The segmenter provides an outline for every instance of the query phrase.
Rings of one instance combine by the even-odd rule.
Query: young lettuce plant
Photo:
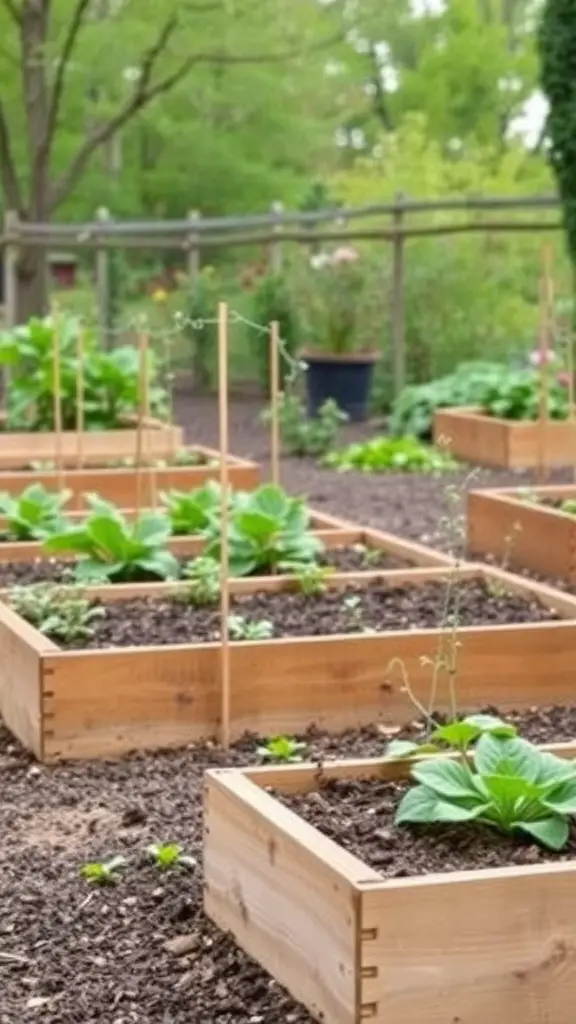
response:
[[[0,515],[6,522],[5,528],[0,531],[0,538],[5,540],[26,541],[43,540],[50,535],[66,528],[66,522],[62,511],[73,493],[69,490],[53,493],[40,484],[32,484],[16,497],[4,492],[0,494]]]
[[[162,504],[171,524],[171,528],[173,536],[187,536],[191,535],[206,536],[214,536],[218,533],[221,513],[221,495],[219,483],[209,480],[203,487],[187,492],[172,490],[165,492],[161,492],[160,497]]]
[[[257,748],[258,755],[264,760],[273,761],[277,763],[296,763],[302,761],[304,753],[307,748],[306,743],[298,741],[290,737],[282,735],[268,739],[265,744]]]
[[[253,493],[238,495],[229,528],[229,560],[230,574],[235,577],[277,571],[282,565],[303,566],[314,562],[324,549],[322,542],[309,531],[309,513],[303,500],[288,497],[282,488],[272,485],[265,485]],[[220,541],[216,539],[207,547],[206,554],[220,561]]]
[[[180,570],[178,561],[166,547],[172,532],[170,522],[165,514],[157,512],[142,512],[134,522],[129,522],[116,506],[95,496],[89,496],[90,511],[82,525],[71,527],[48,538],[44,546],[49,554],[75,554],[79,559],[74,568],[75,579],[79,582],[125,582],[178,578]]]
[[[106,861],[100,862],[89,862],[81,866],[78,873],[90,884],[101,886],[109,886],[116,885],[120,880],[121,875],[120,870],[126,866],[126,860],[122,855],[117,855]]]
[[[403,796],[396,813],[396,824],[455,824],[475,821],[507,834],[524,833],[543,846],[558,851],[567,843],[570,830],[569,819],[576,814],[576,765],[540,749],[517,735],[513,727],[491,716],[480,715],[449,723],[436,729],[431,736],[432,743],[441,742],[459,753],[458,760],[442,755],[423,758],[412,767],[411,776],[415,784]],[[418,748],[411,753],[422,753],[424,748]],[[399,756],[398,744],[392,755]],[[475,748],[469,754],[469,747],[475,743]]]
[[[241,615],[230,615],[228,618],[228,627],[230,634],[234,640],[261,640],[270,639],[274,633],[274,628],[273,623],[268,620],[264,619],[251,622]]]
[[[196,861],[193,857],[186,855],[182,847],[176,843],[154,843],[147,847],[147,853],[159,871],[167,871],[179,867],[191,869],[196,866]]]

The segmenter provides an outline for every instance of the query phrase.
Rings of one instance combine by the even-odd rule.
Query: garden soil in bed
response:
[[[0,1022],[9,1024],[229,1024],[313,1024],[311,1016],[203,915],[201,863],[195,871],[158,873],[142,856],[149,843],[174,841],[200,860],[202,841],[202,776],[208,767],[254,763],[257,740],[246,738],[228,753],[209,747],[134,756],[115,762],[78,762],[50,767],[38,765],[0,727],[0,828],[5,841],[0,846],[0,992]],[[312,759],[381,755],[384,735],[376,727],[335,737],[312,731],[307,738]],[[557,708],[517,717],[525,736],[543,740],[570,739],[576,731],[576,709]],[[116,888],[92,889],[77,875],[80,864],[120,854],[130,863]],[[367,829],[379,828],[366,813]],[[527,856],[535,857],[534,847],[528,847]]]
[[[0,588],[15,585],[25,585],[46,582],[69,582],[72,575],[74,562],[51,559],[39,559],[31,562],[16,562],[0,563]],[[326,549],[319,560],[322,565],[329,566],[338,572],[374,571],[380,569],[384,571],[414,567],[413,563],[383,552],[376,552],[372,558],[366,555],[366,549],[359,545],[348,548]],[[195,557],[191,556],[180,560],[182,565],[189,563]]]
[[[274,638],[320,636],[437,628],[445,617],[446,585],[440,581],[409,587],[388,587],[377,582],[366,588],[347,588],[345,592],[329,591],[319,596],[307,596],[301,593],[261,593],[233,598],[231,602],[231,614],[240,616],[248,623],[267,622],[272,625]],[[196,607],[177,597],[147,597],[103,604],[104,616],[93,621],[94,637],[68,645],[88,649],[145,645],[149,646],[217,641],[220,636],[220,610],[218,605]],[[536,602],[514,594],[494,595],[481,580],[466,580],[457,587],[459,626],[548,621],[559,618],[554,612]]]

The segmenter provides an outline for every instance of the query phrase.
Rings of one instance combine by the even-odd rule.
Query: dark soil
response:
[[[116,762],[76,763],[48,768],[35,764],[0,728],[0,827],[5,840],[0,846],[0,1021],[4,1024],[274,1024],[313,1024],[310,1015],[206,919],[202,912],[202,774],[207,767],[254,763],[258,738],[248,737],[228,754],[211,747],[135,756]],[[393,851],[390,841],[373,833],[386,830],[384,803],[391,802],[394,794],[370,789],[357,793],[358,809],[346,804],[353,823],[341,842],[369,857],[379,870],[394,873],[396,862],[384,859]],[[312,760],[381,754],[385,735],[376,727],[335,737],[312,731],[306,736]],[[525,736],[536,739],[570,739],[576,733],[576,708],[556,709],[517,716]],[[146,860],[144,852],[149,843],[175,841],[200,861],[197,870],[159,873]],[[121,854],[129,864],[116,888],[92,888],[77,874],[81,864]],[[430,841],[437,861],[445,844],[441,870],[460,863],[463,841],[454,836],[454,847],[434,835]],[[534,846],[500,845],[492,834],[501,863],[515,862],[522,855],[530,864],[541,856]],[[322,794],[335,815],[342,804],[340,793]],[[479,837],[484,864],[491,863],[495,848]],[[361,809],[372,855],[360,847]],[[320,827],[326,828],[327,814],[312,805]],[[423,869],[412,860],[404,870]],[[377,805],[376,816],[366,814]]]
[[[273,625],[273,637],[319,636],[436,628],[442,623],[445,612],[446,584],[432,581],[416,588],[400,586],[391,588],[376,582],[367,588],[350,587],[344,592],[329,592],[316,596],[307,596],[301,593],[259,593],[231,600],[231,613],[250,623],[265,621]],[[68,647],[88,649],[148,645],[161,645],[218,641],[220,634],[220,611],[218,606],[195,607],[179,598],[146,598],[103,604],[105,616],[93,622],[94,636],[88,640],[71,642]],[[480,581],[469,581],[457,587],[459,626],[550,621],[560,617],[554,612],[536,602],[514,594],[494,594]]]
[[[329,566],[337,571],[344,572],[399,569],[413,567],[413,563],[374,549],[366,549],[359,545],[348,548],[335,548],[327,549],[318,561],[323,565]],[[46,582],[64,582],[72,580],[74,562],[52,559],[40,559],[29,562],[0,562],[0,588],[15,585],[32,584]],[[182,566],[193,560],[193,555],[179,560]]]
[[[392,783],[379,780],[356,780],[329,780],[317,791],[303,795],[281,797],[282,801],[304,819],[387,878],[396,878],[442,872],[544,863],[553,860],[572,860],[576,855],[576,826],[572,830],[568,845],[559,853],[553,853],[520,836],[504,836],[486,826],[475,824],[452,826],[395,826],[394,819],[396,808],[407,788],[407,783]]]

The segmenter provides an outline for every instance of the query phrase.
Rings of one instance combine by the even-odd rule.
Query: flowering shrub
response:
[[[338,355],[374,349],[377,337],[383,327],[381,317],[377,329],[368,331],[367,324],[374,307],[374,300],[371,295],[372,268],[367,260],[354,248],[343,246],[330,251],[321,251],[312,255],[307,266],[302,268],[301,280],[296,284],[302,305],[303,333],[309,348],[329,352]],[[373,295],[378,294],[374,288]]]

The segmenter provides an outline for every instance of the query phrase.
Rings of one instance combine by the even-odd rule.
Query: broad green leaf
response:
[[[547,790],[546,794],[542,801],[543,804],[557,814],[576,815],[576,777],[572,777],[555,786],[551,791]]]
[[[253,495],[249,503],[250,511],[263,515],[273,520],[278,523],[282,521],[286,515],[289,509],[288,499],[283,489],[273,484],[262,485]]]
[[[540,752],[539,765],[537,780],[540,784],[557,783],[576,777],[576,762],[561,758],[549,752]]]
[[[93,493],[89,493],[84,496],[89,508],[94,515],[106,517],[111,516],[117,521],[123,523],[125,522],[124,517],[117,505],[110,501],[101,498],[98,494]]]
[[[277,520],[272,517],[260,512],[251,510],[239,513],[235,520],[237,528],[249,538],[253,538],[260,543],[266,542],[275,534],[279,532],[279,524]]]
[[[440,796],[451,798],[471,798],[475,800],[481,800],[470,782],[470,771],[459,762],[445,758],[433,758],[417,763],[412,769],[412,777]]]
[[[95,553],[104,560],[113,561],[122,561],[126,556],[129,545],[129,536],[123,523],[111,517],[103,515],[93,515],[87,524],[86,529],[93,543]]]
[[[474,807],[466,807],[444,800],[426,786],[420,785],[411,788],[406,792],[398,807],[395,818],[396,824],[409,823],[455,823],[471,821],[481,816],[486,807],[481,803]]]
[[[167,542],[171,534],[171,527],[170,522],[167,516],[161,513],[143,513],[138,519],[133,528],[133,534],[134,539],[148,546],[162,546]]]
[[[148,557],[139,559],[138,563],[145,571],[155,573],[161,579],[167,579],[174,580],[179,578],[180,572],[180,566],[178,561],[172,553],[168,551],[156,551]]]
[[[82,527],[73,527],[66,530],[62,533],[52,535],[44,541],[44,550],[50,554],[70,553],[89,554],[93,552],[94,548],[93,541]]]
[[[436,741],[441,741],[456,749],[465,749],[481,735],[481,729],[471,724],[459,721],[454,721],[438,728],[432,733],[431,738]]]
[[[474,759],[477,770],[483,775],[508,775],[519,776],[529,781],[536,781],[539,771],[540,755],[538,749],[528,742],[518,737],[498,737],[486,732],[480,738],[475,750]]]
[[[487,714],[478,714],[474,715],[466,716],[463,721],[465,724],[470,725],[479,729],[481,733],[487,732],[498,737],[514,737],[517,733],[517,729],[512,725],[494,716]]]
[[[542,795],[542,790],[536,785],[522,778],[508,775],[484,774],[480,779],[482,791],[492,798],[501,806],[512,808],[519,805],[520,801],[539,801]]]
[[[555,851],[562,849],[568,841],[570,830],[568,819],[558,815],[553,815],[540,821],[528,822],[519,820],[514,822],[512,827],[520,830],[532,837],[539,843]]]
[[[115,573],[121,570],[123,562],[101,562],[89,558],[80,560],[74,567],[74,577],[77,582],[86,583],[107,583]]]

